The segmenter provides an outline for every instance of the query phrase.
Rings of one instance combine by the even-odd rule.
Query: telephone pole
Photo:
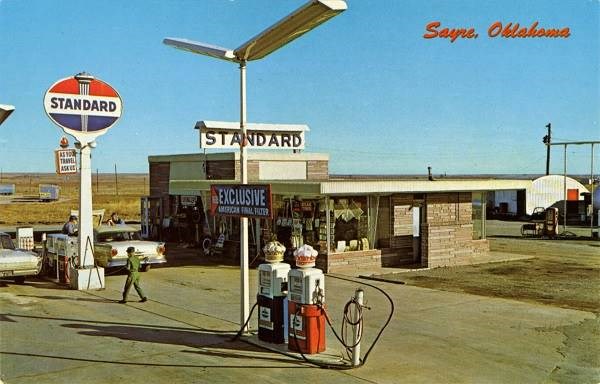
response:
[[[543,141],[546,145],[547,146],[546,167],[546,175],[550,175],[550,158],[551,138],[551,123],[549,123],[545,126],[548,130],[548,132],[546,136],[544,136]]]

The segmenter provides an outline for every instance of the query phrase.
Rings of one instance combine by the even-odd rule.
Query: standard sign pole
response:
[[[66,133],[72,136],[77,140],[76,147],[80,152],[80,179],[78,247],[79,253],[77,268],[72,270],[71,287],[79,290],[96,289],[104,287],[104,269],[95,266],[93,252],[92,194],[91,181],[91,149],[96,146],[95,139],[109,130],[120,117],[122,112],[122,102],[118,93],[108,84],[86,73],[80,73],[74,76],[62,79],[53,84],[44,96],[44,107],[48,117]]]

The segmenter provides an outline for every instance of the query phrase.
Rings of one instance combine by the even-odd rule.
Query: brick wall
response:
[[[151,197],[160,197],[164,215],[170,215],[169,187],[170,167],[170,162],[158,162],[156,163],[149,163],[149,189]]]
[[[370,269],[376,269],[382,266],[382,259],[381,250],[373,249],[374,250],[353,251],[340,253],[320,254],[317,258],[316,267],[322,270],[326,273],[353,273],[364,272]]]
[[[329,176],[328,173],[328,161],[309,160],[307,163],[307,180],[327,180]]]
[[[229,160],[216,160],[207,162],[207,174],[209,179],[224,180],[240,179],[240,165],[239,161]],[[327,180],[329,176],[328,173],[328,161],[309,160],[306,163],[307,180]],[[259,160],[248,160],[247,165],[249,181],[259,181]]]
[[[235,178],[238,167],[236,161],[232,160],[213,160],[211,161],[207,161],[206,165],[206,169],[207,179],[222,180],[231,180]]]
[[[259,160],[248,160],[247,163],[248,181],[259,181]],[[233,165],[236,174],[232,175],[231,179],[235,179],[240,180],[241,178],[241,170],[239,161],[235,161]]]
[[[486,254],[489,249],[488,240],[473,240],[472,235],[473,228],[472,219],[472,204],[470,192],[462,193],[450,193],[428,194],[426,198],[426,223],[422,225],[421,235],[422,265],[428,267],[434,267],[471,264],[473,256]]]

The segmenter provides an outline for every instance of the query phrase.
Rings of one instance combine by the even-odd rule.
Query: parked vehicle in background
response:
[[[27,276],[34,276],[38,275],[42,266],[42,257],[34,252],[16,248],[10,236],[6,233],[0,231],[0,277],[10,277],[14,278],[15,282],[22,284]]]
[[[60,191],[60,187],[58,185],[46,184],[40,184],[39,187],[39,197],[40,201],[47,201],[45,202],[59,200]]]
[[[16,184],[0,184],[0,195],[14,195],[16,190],[15,185]]]

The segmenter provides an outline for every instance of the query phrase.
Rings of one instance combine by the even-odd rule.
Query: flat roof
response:
[[[149,163],[166,162],[216,161],[221,160],[239,160],[240,156],[240,151],[230,152],[215,152],[203,154],[204,153],[182,154],[160,155],[154,155],[148,156]],[[285,152],[262,151],[252,150],[247,153],[248,160],[283,161],[299,161],[314,160],[329,161],[329,154],[306,152],[290,153],[289,150]]]
[[[310,131],[308,125],[302,124],[279,124],[257,123],[246,123],[246,129],[252,131],[254,130],[259,131],[290,131],[294,132],[303,131]],[[240,130],[240,122],[212,121],[205,120],[207,121],[198,121],[195,126],[195,129],[203,129],[226,130]]]

